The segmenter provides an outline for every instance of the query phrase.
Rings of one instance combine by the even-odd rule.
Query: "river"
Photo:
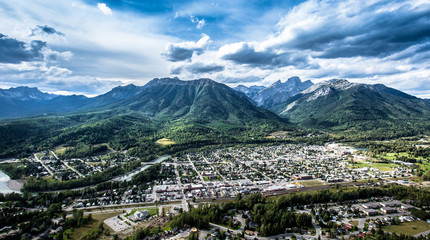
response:
[[[9,188],[8,183],[10,181],[10,177],[2,171],[0,169],[0,194],[10,193],[15,192],[19,193],[19,191],[15,191]]]

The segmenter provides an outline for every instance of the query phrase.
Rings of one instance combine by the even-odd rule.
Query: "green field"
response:
[[[359,222],[356,220],[352,221],[349,222],[349,223],[354,226],[358,226]]]
[[[311,187],[324,185],[323,183],[317,180],[312,180],[308,181],[304,181],[298,182],[305,187]]]
[[[162,146],[166,146],[176,144],[175,142],[169,139],[165,138],[162,138],[158,140],[157,139],[156,143]]]
[[[393,232],[399,234],[413,235],[426,231],[430,230],[430,223],[428,223],[424,221],[417,221],[413,222],[408,222],[402,223],[399,225],[394,225],[382,227],[384,231]]]
[[[108,212],[110,213],[92,214],[92,216],[93,220],[88,224],[78,228],[73,229],[72,234],[71,234],[69,239],[71,239],[76,240],[80,238],[83,233],[89,230],[97,229],[98,226],[100,222],[102,222],[107,219],[118,215],[121,213],[119,212]]]
[[[422,157],[416,157],[408,156],[410,155],[406,152],[402,152],[396,153],[390,152],[392,153],[387,153],[384,155],[376,155],[377,158],[388,160],[397,160],[397,157],[395,156],[402,157],[406,157],[413,158],[417,160],[424,160],[424,158]]]
[[[57,146],[54,151],[57,155],[65,154],[63,153],[65,152],[67,148],[61,145],[62,146]]]
[[[371,163],[359,162],[355,162],[354,165],[350,165],[347,167],[354,168],[361,168],[365,167],[378,169],[379,170],[383,172],[387,171],[391,171],[392,169],[390,168],[399,166],[397,164],[379,163]]]
[[[384,172],[385,171],[391,171],[393,167],[397,167],[399,165],[394,164],[378,163],[373,163],[371,164],[373,168],[379,169],[379,170]]]

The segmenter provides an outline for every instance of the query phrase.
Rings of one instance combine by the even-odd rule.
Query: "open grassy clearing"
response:
[[[169,139],[165,138],[162,138],[158,140],[157,139],[156,144],[158,144],[164,146],[166,146],[176,144],[175,142]]]
[[[67,148],[62,145],[58,146],[57,146],[54,151],[57,155],[61,155],[62,154],[66,151]]]
[[[416,157],[408,156],[410,155],[406,152],[401,152],[397,153],[392,152],[388,153],[384,154],[386,155],[376,155],[377,158],[388,160],[397,160],[399,156],[400,157],[404,157],[413,158],[417,160],[424,160],[424,158],[420,156],[421,157]]]
[[[311,187],[324,185],[323,183],[317,180],[312,180],[308,181],[300,181],[299,183],[305,187]]]
[[[413,235],[426,231],[430,230],[430,223],[428,223],[424,221],[417,221],[413,222],[408,222],[402,223],[399,225],[394,225],[382,227],[384,231],[393,232],[399,234]]]
[[[370,165],[374,168],[378,169],[383,172],[386,171],[391,171],[392,169],[393,168],[399,166],[395,164],[378,163],[373,163]]]
[[[84,226],[77,228],[75,228],[70,236],[70,239],[75,240],[79,239],[81,235],[85,232],[89,230],[96,229],[100,223],[109,218],[116,216],[120,214],[119,212],[110,212],[108,213],[92,214],[92,216],[93,220],[91,222]]]
[[[352,169],[359,168],[363,168],[365,167],[370,168],[374,168],[379,170],[383,172],[387,171],[391,171],[393,167],[397,167],[398,166],[397,164],[389,163],[372,163],[368,162],[357,161],[352,165],[348,165],[348,167]]]
[[[359,222],[356,220],[352,221],[349,222],[349,223],[354,226],[358,226]]]

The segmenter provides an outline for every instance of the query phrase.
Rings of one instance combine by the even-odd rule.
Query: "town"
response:
[[[220,201],[233,200],[238,196],[259,194],[265,197],[278,196],[293,193],[336,188],[358,188],[394,184],[408,186],[418,184],[410,180],[416,172],[415,165],[396,160],[389,163],[380,163],[365,154],[365,149],[357,149],[344,145],[331,143],[322,146],[302,144],[289,144],[270,146],[231,148],[218,149],[210,151],[184,154],[176,156],[165,156],[149,162],[143,162],[141,167],[130,173],[113,178],[106,183],[113,184],[118,183],[116,188],[107,188],[87,191],[78,198],[69,198],[63,201],[62,208],[69,212],[78,209],[95,212],[113,211],[114,216],[103,221],[109,227],[114,234],[129,234],[142,225],[161,223],[183,211],[187,211],[201,204]],[[327,225],[329,220],[334,222],[336,231],[322,232],[321,227],[315,223],[312,229],[287,229],[285,234],[277,237],[303,236],[304,238],[331,237],[338,235],[348,235],[354,232],[369,231],[376,227],[375,222],[386,225],[394,222],[414,222],[418,220],[410,213],[415,207],[392,198],[360,199],[353,202],[339,202],[335,204],[310,206],[297,212],[312,213],[317,222]],[[112,152],[84,159],[79,158],[62,159],[56,155],[54,151],[44,151],[23,160],[10,160],[9,162],[31,165],[34,172],[28,172],[29,176],[40,178],[51,178],[60,180],[85,178],[94,174],[130,161],[135,161],[139,158],[128,156],[126,152]],[[228,234],[238,234],[246,228],[248,236],[258,236],[259,232],[248,230],[254,228],[252,222],[247,224],[238,215],[234,218],[237,225],[242,220],[241,227],[230,233],[229,229],[224,227],[216,228],[217,232],[203,232],[208,235],[219,234],[219,230],[227,230]],[[135,184],[134,177],[146,171],[155,172],[156,178],[144,184]],[[191,233],[177,229],[165,234],[171,237],[176,234],[182,236]],[[4,235],[13,230],[7,228],[2,230]],[[55,234],[56,227],[50,233]]]

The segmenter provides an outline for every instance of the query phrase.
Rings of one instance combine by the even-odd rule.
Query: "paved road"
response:
[[[66,161],[62,161],[63,164],[72,171],[79,175],[81,177],[86,177],[74,168],[69,165]]]
[[[241,227],[240,227],[239,231],[243,231],[245,227],[246,224],[245,219],[243,219],[242,215],[238,215],[234,216],[235,217],[233,218],[241,223]]]
[[[189,211],[187,202],[186,201],[184,190],[182,186],[181,181],[177,167],[178,167],[178,165],[175,161],[174,166],[177,182],[177,184],[181,190],[182,202],[184,212],[185,211]]]
[[[48,172],[52,177],[54,175],[52,171],[50,170],[48,166],[47,166],[38,158],[36,154],[34,154],[35,159],[40,163],[41,163],[41,164]]]
[[[96,210],[94,211],[101,210],[106,210],[114,208],[115,209],[133,208],[142,207],[148,207],[157,206],[161,203],[149,202],[145,202],[147,203],[133,203],[115,204],[99,206],[92,206],[88,207],[76,208],[78,210],[91,211]],[[170,202],[160,205],[167,206],[179,206],[181,205],[179,201],[174,201],[176,202]],[[69,211],[71,211],[75,208],[71,207],[62,210]]]
[[[209,223],[210,226],[214,228],[220,229],[225,231],[229,231],[236,234],[240,234],[241,232],[241,230],[233,230],[226,227],[221,226],[217,224],[211,223]]]
[[[425,236],[430,234],[430,230],[424,232],[422,232],[418,234],[414,235],[414,237]]]
[[[205,182],[203,178],[199,172],[199,170],[198,172],[193,162],[190,158],[188,154],[187,157],[187,158],[190,164],[198,175],[202,183],[206,183]]]
[[[387,217],[387,216],[392,217],[400,216],[405,215],[409,215],[406,213],[392,213],[394,214],[389,214],[374,216],[362,218],[358,218],[346,219],[346,218],[341,221],[346,224],[350,222],[351,221],[358,221],[358,226],[356,226],[360,229],[363,229],[364,227],[365,221],[368,219],[375,219]]]

